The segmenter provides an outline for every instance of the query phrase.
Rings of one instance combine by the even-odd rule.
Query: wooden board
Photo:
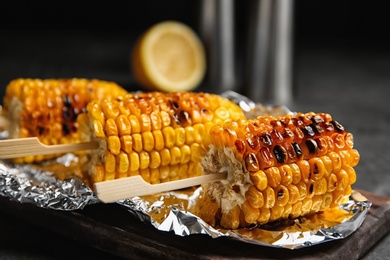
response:
[[[0,211],[22,220],[51,231],[59,235],[75,240],[103,251],[117,256],[134,259],[156,258],[173,259],[230,259],[234,258],[245,259],[276,259],[280,258],[299,259],[348,259],[357,259],[361,257],[383,237],[390,229],[390,198],[380,196],[364,191],[359,191],[370,200],[373,204],[366,218],[361,227],[346,239],[324,243],[307,248],[293,250],[273,248],[250,244],[226,238],[213,239],[206,235],[197,235],[182,237],[166,232],[162,232],[147,224],[143,223],[129,213],[121,206],[114,204],[101,204],[91,205],[82,210],[67,212],[43,209],[30,204],[24,204],[11,201],[7,198],[0,197]]]

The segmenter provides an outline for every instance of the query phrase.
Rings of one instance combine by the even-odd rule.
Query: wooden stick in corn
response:
[[[77,130],[78,126],[76,120],[78,115],[86,112],[86,105],[92,100],[118,96],[127,94],[127,91],[115,83],[101,80],[91,79],[72,78],[68,79],[40,79],[20,78],[12,81],[8,84],[4,98],[4,115],[8,120],[10,124],[7,128],[10,138],[37,137],[41,143],[48,145],[75,143],[81,142]],[[28,156],[15,159],[15,162],[22,163],[24,162],[29,163],[54,158],[60,154],[51,154],[45,155]]]
[[[88,155],[87,163],[85,168],[88,172],[93,183],[138,175],[141,175],[146,182],[154,184],[201,175],[200,161],[205,154],[210,143],[209,132],[212,126],[223,123],[228,120],[245,119],[244,113],[239,106],[227,99],[214,94],[189,92],[166,93],[156,92],[145,92],[126,95],[118,99],[94,100],[87,105],[87,114],[82,114],[78,118],[79,129],[84,142],[99,141],[99,149],[91,151]]]
[[[353,135],[348,132],[327,113],[304,113],[279,117],[261,117],[251,120],[238,120],[216,125],[211,128],[211,148],[202,161],[203,170],[205,174],[223,171],[228,171],[228,180],[205,184],[203,188],[204,193],[200,201],[199,216],[211,224],[233,229],[253,225],[262,224],[283,219],[294,218],[336,207],[347,200],[352,191],[351,185],[356,181],[356,174],[354,169],[360,158],[358,151],[353,148]]]

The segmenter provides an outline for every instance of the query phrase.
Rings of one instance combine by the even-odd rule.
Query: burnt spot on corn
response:
[[[182,110],[177,113],[178,119],[181,125],[185,126],[190,125],[192,125],[192,120],[190,114],[186,111]]]
[[[73,107],[72,106],[72,100],[70,96],[66,94],[64,95],[63,96],[63,103],[64,107],[69,108]]]
[[[254,136],[251,136],[247,138],[246,137],[246,141],[248,145],[252,150],[257,151],[260,149],[260,141],[258,136],[256,135],[252,135]]]
[[[283,147],[279,145],[275,145],[274,149],[273,150],[276,160],[280,163],[286,163],[288,158],[287,153],[284,147]]]
[[[318,149],[318,146],[316,141],[312,139],[307,139],[305,142],[306,145],[308,149],[309,153],[314,154],[316,154]]]
[[[313,127],[311,126],[313,125],[306,125],[302,127],[301,128],[301,129],[305,135],[306,136],[312,137],[315,136],[315,131]]]
[[[249,153],[245,158],[245,163],[246,167],[249,172],[255,172],[259,170],[259,164],[255,154],[253,153]]]
[[[335,130],[339,132],[341,132],[345,131],[344,127],[339,123],[337,121],[333,120],[329,122],[334,126],[334,128]]]
[[[301,148],[299,144],[295,142],[291,144],[293,145],[292,146],[294,150],[296,155],[297,155],[298,158],[302,157],[303,153]]]
[[[69,124],[63,124],[62,127],[62,132],[64,136],[65,136],[69,135],[71,130],[68,125]]]
[[[281,189],[277,192],[277,199],[279,200],[283,198],[284,196],[284,191],[285,190]]]
[[[179,103],[177,101],[170,99],[169,102],[172,108],[175,110],[179,109],[180,107]]]
[[[244,141],[238,139],[234,141],[234,144],[236,148],[236,151],[240,154],[244,154],[245,150],[245,145]]]
[[[260,138],[261,142],[265,145],[267,146],[271,146],[272,144],[272,139],[270,135],[270,134],[267,133],[260,136]]]

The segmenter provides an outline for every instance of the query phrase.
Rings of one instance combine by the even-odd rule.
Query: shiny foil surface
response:
[[[179,236],[187,236],[197,234],[204,234],[213,238],[228,237],[248,243],[271,247],[278,247],[290,249],[297,249],[311,246],[329,241],[344,239],[358,229],[364,220],[371,206],[371,202],[359,193],[354,191],[349,201],[338,208],[292,220],[286,220],[265,225],[233,230],[227,230],[209,225],[195,214],[197,202],[202,190],[201,186],[192,188],[146,196],[130,198],[116,202],[119,206],[126,208],[128,213],[164,232],[173,232]],[[77,158],[70,153],[55,160],[39,165],[23,165],[13,164],[5,160],[0,160],[0,195],[21,203],[30,203],[42,208],[67,211],[81,209],[92,204],[101,203],[95,194],[83,180],[77,172]],[[239,104],[249,119],[258,115],[279,115],[292,113],[287,107],[272,107],[256,104],[245,97],[229,90],[221,95],[228,98]],[[0,134],[0,139],[6,138],[7,134],[3,130]]]

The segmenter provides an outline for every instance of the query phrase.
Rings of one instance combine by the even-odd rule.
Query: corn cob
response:
[[[205,174],[228,170],[228,180],[206,184],[202,187],[204,192],[201,197],[197,214],[211,225],[234,229],[251,225],[259,225],[278,220],[297,217],[325,210],[339,205],[347,200],[352,191],[351,185],[356,181],[356,174],[353,167],[357,165],[360,158],[358,151],[353,148],[353,136],[328,114],[311,112],[305,114],[301,113],[279,117],[260,117],[250,120],[244,120],[232,121],[213,126],[210,132],[212,145],[208,153],[201,162]]]
[[[236,120],[245,118],[243,111],[234,103],[217,95],[206,93],[183,92],[171,93],[149,92],[131,94],[117,99],[103,100],[94,100],[87,105],[87,114],[80,115],[78,119],[81,135],[84,141],[97,140],[100,144],[100,148],[90,153],[86,167],[92,183],[136,175],[141,175],[147,182],[156,183],[169,181],[184,175],[177,173],[187,169],[191,176],[201,175],[200,161],[210,143],[208,132],[214,124],[222,124],[227,120]]]
[[[80,141],[77,131],[77,124],[76,119],[79,114],[86,112],[87,103],[93,99],[99,99],[127,94],[127,91],[115,83],[99,80],[77,79],[79,78],[65,79],[37,79],[22,78],[11,81],[7,87],[3,102],[5,115],[10,122],[10,126],[8,130],[10,138],[38,137],[41,142],[49,145],[54,144],[75,143]],[[15,159],[15,161],[20,163],[25,162],[30,163],[52,158],[59,155],[41,155],[39,156],[31,156]]]

